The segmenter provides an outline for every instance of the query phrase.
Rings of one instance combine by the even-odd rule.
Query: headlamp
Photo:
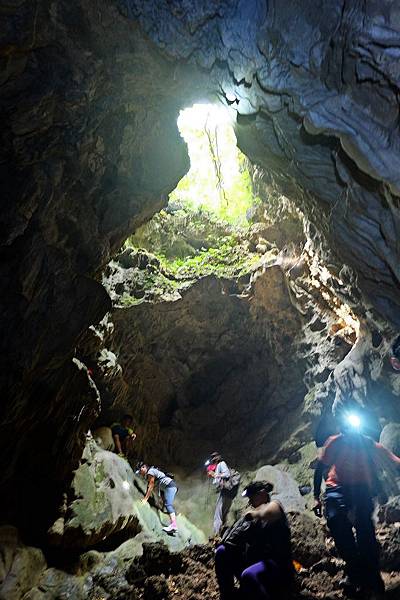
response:
[[[357,430],[360,429],[361,425],[361,421],[360,417],[356,414],[355,413],[351,413],[346,416],[346,419],[348,423],[352,428]]]
[[[211,461],[210,460],[206,460],[206,463],[205,461],[204,466],[207,466],[205,467],[209,466]]]

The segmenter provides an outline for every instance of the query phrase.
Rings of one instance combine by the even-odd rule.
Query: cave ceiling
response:
[[[400,8],[389,0],[188,1],[84,0],[33,3],[15,0],[0,8],[1,107],[3,116],[0,155],[2,210],[0,222],[2,293],[0,319],[2,331],[1,420],[3,425],[0,446],[1,498],[8,498],[3,515],[16,510],[13,500],[28,488],[50,503],[78,459],[84,434],[99,409],[99,398],[82,364],[74,356],[74,348],[90,324],[98,322],[110,307],[110,301],[99,281],[100,272],[131,231],[162,207],[169,193],[188,168],[188,155],[175,123],[180,109],[196,102],[219,98],[238,110],[237,139],[241,150],[264,170],[267,179],[302,208],[321,251],[339,266],[347,265],[354,283],[361,291],[359,313],[393,329],[400,326],[399,98]]]

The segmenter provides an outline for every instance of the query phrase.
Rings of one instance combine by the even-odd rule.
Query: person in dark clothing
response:
[[[133,431],[132,427],[133,423],[133,417],[130,415],[124,415],[122,418],[120,423],[114,423],[111,427],[112,434],[115,446],[115,449],[118,454],[123,456],[131,454],[132,449],[132,444],[136,437],[136,435]]]
[[[329,469],[319,460],[321,455],[322,449],[329,438],[333,435],[338,432],[337,426],[334,418],[332,414],[327,414],[322,417],[319,422],[314,437],[317,448],[317,457],[312,463],[312,468],[314,468],[313,486],[314,494],[314,505],[312,510],[313,510],[317,517],[322,517],[322,504],[320,498],[321,485],[323,480],[325,481],[327,477]]]
[[[327,523],[339,554],[346,564],[346,578],[343,585],[349,593],[357,593],[363,591],[371,591],[379,594],[384,592],[384,584],[380,574],[379,561],[379,554],[372,517],[373,507],[373,498],[377,492],[377,469],[394,466],[400,469],[400,459],[381,445],[359,431],[359,418],[350,414],[342,417],[342,433],[329,438],[320,456],[320,462],[329,469],[326,481],[326,489],[324,499]],[[355,538],[349,512],[354,513]],[[350,426],[343,424],[348,417]],[[315,495],[320,492],[316,488]]]
[[[294,576],[294,572],[291,551],[290,530],[284,510],[279,502],[270,500],[270,493],[273,488],[271,483],[263,481],[256,481],[247,486],[242,495],[248,498],[252,508],[225,533],[222,539],[222,544],[216,549],[215,564],[216,574],[219,587],[221,600],[231,600],[235,593],[235,576],[239,582],[241,597],[253,600],[270,600],[274,598],[283,600],[285,592],[289,592]]]

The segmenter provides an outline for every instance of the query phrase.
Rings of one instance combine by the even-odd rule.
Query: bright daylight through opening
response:
[[[236,144],[236,138],[233,127],[235,120],[236,111],[223,106],[204,104],[197,104],[180,112],[178,126],[181,134],[187,143],[191,166],[189,171],[170,195],[170,202],[182,204],[191,209],[208,211],[220,218],[236,225],[248,225],[246,213],[254,203],[253,190],[245,156],[241,153]]]

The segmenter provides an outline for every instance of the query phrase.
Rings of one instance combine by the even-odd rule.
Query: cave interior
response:
[[[96,499],[85,505],[89,488],[101,485],[90,469],[98,469],[94,432],[131,413],[137,435],[132,456],[169,468],[181,482],[180,508],[197,532],[171,548],[177,551],[209,532],[210,499],[203,473],[203,461],[216,449],[248,478],[267,464],[292,477],[300,487],[310,485],[316,438],[324,428],[332,433],[334,415],[342,409],[360,412],[368,434],[400,453],[400,375],[389,361],[400,329],[399,6],[389,0],[292,0],[156,1],[124,0],[32,3],[21,0],[0,8],[1,105],[2,109],[0,253],[2,350],[0,426],[0,526],[18,531],[13,548],[42,547],[50,566],[59,553],[112,547],[129,538],[138,540],[146,528],[127,500],[106,498],[113,516],[90,520],[101,512]],[[54,600],[50,592],[29,596],[38,581],[28,578],[13,597],[6,579],[12,561],[0,576],[0,598]],[[118,474],[127,489],[139,488],[129,465]],[[102,469],[116,469],[113,455],[103,457]],[[77,592],[73,598],[96,598],[94,589]],[[388,549],[388,564],[398,573],[400,566]],[[399,491],[392,484],[390,497],[398,501]],[[307,497],[301,511],[311,512]]]

